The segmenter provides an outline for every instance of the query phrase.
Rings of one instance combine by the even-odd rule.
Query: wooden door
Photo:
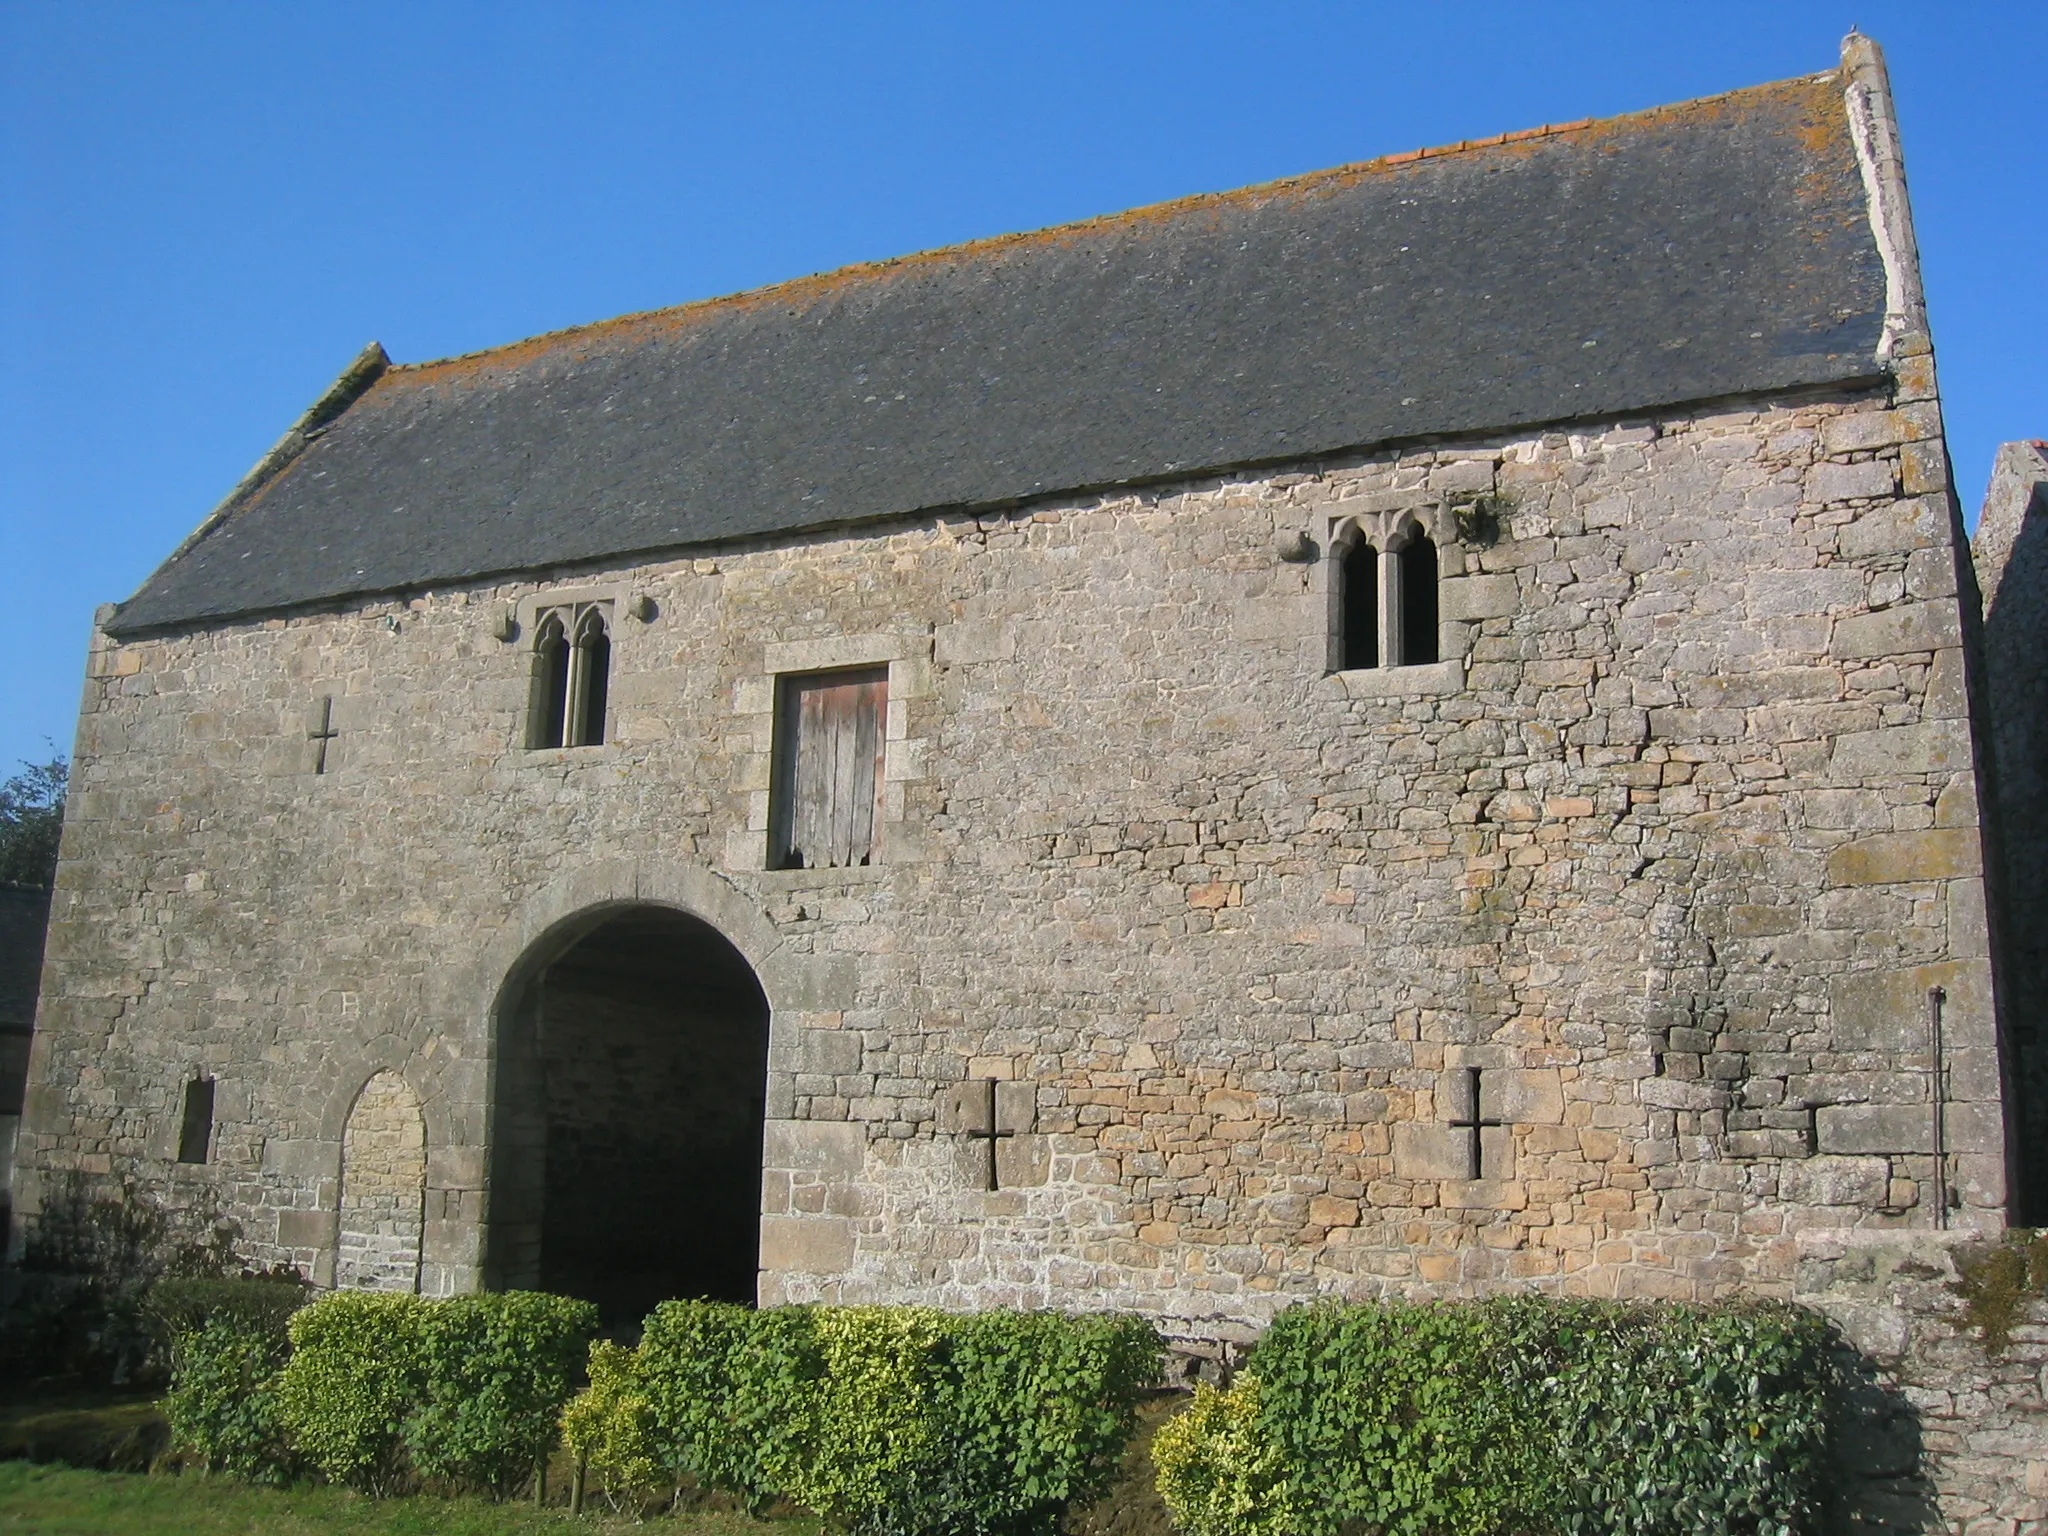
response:
[[[887,683],[887,667],[790,677],[781,680],[771,812],[771,866],[782,868],[839,868],[870,864],[878,855]]]

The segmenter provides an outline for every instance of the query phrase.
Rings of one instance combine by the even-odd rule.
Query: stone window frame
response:
[[[734,684],[729,733],[738,824],[727,833],[724,864],[728,870],[758,873],[770,884],[794,886],[839,883],[879,877],[892,866],[917,861],[922,855],[921,841],[906,817],[907,785],[925,778],[929,738],[909,734],[910,702],[930,698],[934,691],[931,634],[879,632],[765,643],[759,668],[741,675]],[[776,870],[768,866],[778,683],[782,677],[870,667],[887,667],[881,814],[874,862],[851,868]]]
[[[1400,492],[1354,499],[1325,514],[1326,559],[1316,562],[1327,614],[1326,672],[1351,698],[1454,694],[1464,690],[1467,660],[1472,647],[1472,625],[1456,612],[1453,598],[1458,578],[1464,577],[1468,566],[1453,507],[1445,501]],[[1392,606],[1385,596],[1385,567],[1416,531],[1428,537],[1437,549],[1438,660],[1406,665],[1389,661],[1388,628]],[[1361,539],[1379,552],[1383,587],[1377,609],[1381,629],[1376,667],[1348,669],[1342,665],[1344,638],[1341,569],[1344,555]]]
[[[565,761],[588,762],[609,754],[616,748],[617,685],[621,670],[621,654],[624,638],[621,618],[633,612],[631,587],[623,582],[536,591],[520,597],[513,610],[514,627],[511,639],[525,671],[527,689],[515,735],[519,760],[548,765]],[[602,741],[579,745],[533,746],[538,686],[537,642],[540,623],[551,612],[564,610],[572,638],[574,621],[593,607],[601,611],[610,648],[607,681],[607,698]]]

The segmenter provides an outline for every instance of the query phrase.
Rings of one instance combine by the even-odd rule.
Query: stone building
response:
[[[2009,1215],[2008,1081],[1986,911],[1986,750],[1976,593],[1949,470],[1891,100],[1876,47],[1852,35],[1837,70],[1620,118],[1546,127],[875,265],[417,365],[369,349],[93,639],[22,1146],[27,1191],[68,1170],[218,1192],[258,1254],[334,1283],[450,1290],[536,1284],[591,1294],[622,1318],[664,1293],[1143,1309],[1188,1336],[1239,1336],[1297,1297],[1536,1290],[1641,1297],[1812,1296],[1903,1381],[1948,1372],[1908,1404],[1930,1449],[1964,1445],[1983,1384],[1896,1290]],[[2019,1419],[2003,1447],[1937,1479],[1952,1510],[2039,1519],[2048,1457]],[[1926,1498],[1918,1461],[1874,1456],[1875,1498]]]

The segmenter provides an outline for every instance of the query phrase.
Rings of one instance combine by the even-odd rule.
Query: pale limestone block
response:
[[[938,626],[934,632],[934,658],[940,666],[961,666],[1013,659],[1016,653],[1015,633],[1001,621],[963,621]]]
[[[1979,839],[1975,829],[1932,829],[1880,835],[1841,845],[1828,855],[1827,878],[1830,885],[1869,885],[1947,879],[1980,873]]]
[[[1899,412],[1867,409],[1847,413],[1827,419],[1820,428],[1823,452],[1833,456],[1894,446],[1916,435]]]
[[[1821,463],[1814,466],[1808,473],[1806,484],[1806,500],[1819,504],[1848,500],[1885,498],[1894,495],[1897,487],[1896,466],[1890,461],[1874,459],[1854,464]]]
[[[1924,497],[1883,503],[1861,510],[1852,522],[1837,530],[1837,548],[1846,559],[1857,560],[1916,551],[1936,546],[1942,541],[1944,521],[1935,502]]]
[[[1884,657],[1934,650],[1961,644],[1956,611],[1952,603],[1913,601],[1875,612],[1855,615],[1835,621],[1828,653],[1847,659]]]
[[[1392,698],[1406,696],[1437,696],[1461,692],[1464,686],[1464,663],[1456,658],[1435,663],[1343,671],[1335,674],[1348,696],[1355,699]]]
[[[1482,1087],[1489,1102],[1485,1106],[1491,1117],[1513,1123],[1558,1125],[1564,1122],[1564,1102],[1560,1074],[1555,1068],[1522,1069],[1510,1068],[1486,1073],[1482,1079]]]
[[[1928,1152],[1932,1143],[1932,1107],[1927,1104],[1889,1105],[1850,1104],[1820,1107],[1814,1114],[1820,1153],[1851,1155],[1896,1155]]]
[[[1831,758],[1831,767],[1838,780],[1886,780],[1900,774],[1950,773],[1970,770],[1973,764],[1970,739],[1966,725],[1959,720],[1946,719],[1845,734],[1837,738]]]
[[[1979,960],[1942,963],[1908,969],[1852,973],[1834,978],[1829,987],[1832,1037],[1837,1049],[1847,1051],[1889,1051],[1901,1054],[1924,1053],[1929,1047],[1928,992],[1937,986],[1944,990],[1949,1017],[1984,1017],[1990,1009],[1990,971],[1987,963]],[[1956,1031],[1950,1026],[1950,1045],[1956,1044]]]
[[[1787,1164],[1780,1177],[1780,1198],[1796,1203],[1825,1206],[1877,1206],[1883,1203],[1887,1190],[1890,1166],[1886,1158],[1821,1155]]]
[[[765,1215],[761,1222],[760,1269],[780,1275],[839,1275],[853,1267],[855,1242],[853,1223],[849,1219],[820,1215]]]
[[[1400,1178],[1434,1180],[1467,1178],[1471,1172],[1470,1133],[1444,1125],[1412,1123],[1394,1125],[1392,1143],[1395,1174]]]
[[[770,1119],[764,1128],[764,1167],[834,1179],[850,1179],[861,1173],[866,1161],[867,1136],[863,1127],[855,1123]]]

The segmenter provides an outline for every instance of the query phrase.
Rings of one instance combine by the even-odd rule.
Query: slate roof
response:
[[[363,370],[368,388],[334,397],[303,451],[245,486],[117,611],[116,634],[550,566],[1193,475],[1432,435],[1508,428],[1875,376],[1886,290],[1836,71],[1612,119],[1534,130],[859,267],[721,299],[613,320],[445,361]]]

